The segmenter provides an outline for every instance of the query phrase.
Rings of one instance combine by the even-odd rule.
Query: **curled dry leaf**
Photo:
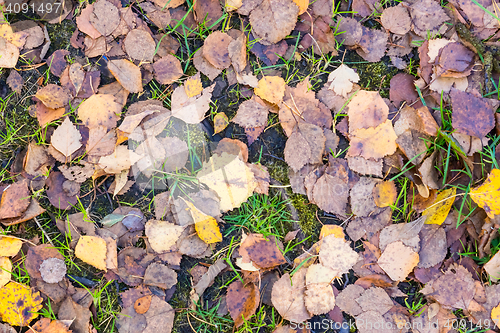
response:
[[[80,236],[77,244],[75,250],[75,256],[80,259],[86,263],[95,267],[101,270],[107,271],[106,262],[107,246],[105,240],[99,237],[95,236]]]
[[[199,297],[200,296],[204,293],[204,292],[213,282],[216,276],[221,272],[227,267],[224,260],[222,259],[218,259],[214,264],[209,267],[207,272],[202,276],[198,282],[193,288]]]

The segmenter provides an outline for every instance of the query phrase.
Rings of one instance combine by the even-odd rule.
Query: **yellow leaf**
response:
[[[211,216],[205,214],[195,207],[192,203],[188,201],[183,199],[189,209],[195,223],[195,228],[198,235],[205,243],[209,244],[216,243],[222,241],[222,236],[216,220]]]
[[[198,95],[202,93],[203,89],[202,84],[200,77],[200,75],[199,74],[194,76],[187,79],[184,84],[184,88],[187,96],[190,98]]]
[[[37,311],[41,309],[43,300],[39,292],[33,293],[29,287],[12,281],[0,289],[0,318],[11,325],[20,326],[27,326],[34,318],[38,317]]]
[[[258,86],[254,90],[255,94],[264,99],[270,102],[275,104],[279,104],[283,99],[285,91],[285,86],[286,84],[283,78],[276,76],[267,76],[258,81]]]
[[[228,12],[236,10],[242,6],[243,1],[241,0],[226,0],[225,3],[225,7]]]
[[[330,235],[335,235],[336,238],[340,238],[344,239],[345,235],[343,231],[343,228],[337,225],[323,225],[322,229],[321,230],[320,237],[318,238],[322,239],[327,236]]]
[[[0,287],[2,287],[8,283],[10,281],[11,277],[12,265],[10,260],[6,257],[0,257]]]
[[[8,257],[13,256],[17,254],[21,248],[22,244],[22,241],[18,239],[4,236],[5,237],[0,237],[0,254],[3,256]]]
[[[95,267],[101,270],[107,271],[106,266],[106,262],[107,246],[105,240],[99,237],[93,236],[81,236],[76,246],[75,253],[76,257],[80,259],[86,263]]]
[[[213,121],[214,121],[214,134],[216,134],[220,132],[226,128],[229,122],[227,115],[223,112],[220,112],[216,114]]]
[[[378,207],[387,207],[391,205],[396,201],[397,197],[397,190],[395,185],[393,181],[385,181],[376,185],[373,190],[373,195],[375,203]]]
[[[299,8],[299,15],[303,14],[307,9],[309,5],[309,0],[293,0],[293,1]]]
[[[433,204],[425,210],[423,211],[422,215],[427,216],[425,224],[436,224],[441,225],[445,220],[448,215],[452,205],[455,199],[456,193],[456,187],[451,189],[445,190],[439,192]]]
[[[493,169],[487,179],[482,185],[477,188],[470,191],[470,195],[473,201],[479,206],[484,209],[486,213],[490,218],[494,218],[494,216],[500,214],[500,169]]]
[[[496,326],[499,326],[500,318],[500,304],[499,304],[491,310],[491,317]]]

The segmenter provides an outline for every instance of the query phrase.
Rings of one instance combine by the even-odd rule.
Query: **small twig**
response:
[[[34,217],[34,219],[36,223],[44,235],[48,240],[51,245],[54,246],[53,242],[52,241],[48,235],[42,227],[40,223],[37,218],[38,217]]]

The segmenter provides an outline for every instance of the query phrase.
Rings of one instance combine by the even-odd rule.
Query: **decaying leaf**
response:
[[[229,123],[229,120],[227,116],[224,112],[220,112],[216,114],[213,120],[214,124],[214,134],[220,133],[222,131],[226,128]]]
[[[50,84],[38,90],[34,97],[38,98],[47,108],[56,109],[61,108],[69,104],[70,97],[69,93],[62,87],[54,84]]]
[[[86,263],[95,267],[101,270],[107,271],[106,262],[107,247],[105,240],[99,237],[95,236],[81,236],[76,246],[74,255]]]
[[[260,37],[269,44],[274,44],[280,41],[290,34],[296,24],[299,8],[293,0],[263,0],[250,14],[250,21],[253,33]]]
[[[80,104],[78,111],[78,118],[87,126],[91,128],[96,128],[100,126],[107,128],[108,130],[115,127],[122,108],[120,104],[116,103],[114,95],[102,94],[95,94]]]
[[[322,265],[330,268],[337,273],[336,275],[347,273],[359,259],[359,255],[354,251],[344,239],[338,238],[334,234],[326,236],[322,240],[321,247],[319,253],[319,258]]]
[[[321,163],[326,141],[324,134],[320,127],[309,123],[300,123],[295,129],[287,140],[284,152],[285,160],[294,171],[298,171],[307,164]]]
[[[155,73],[155,78],[162,84],[170,84],[178,80],[184,74],[181,65],[180,61],[174,56],[169,54],[157,61],[153,64],[153,68]]]
[[[304,298],[306,268],[299,269],[291,278],[288,273],[283,275],[279,280],[275,282],[273,286],[271,300],[272,298],[272,303],[280,315],[285,319],[294,322],[302,322],[309,319],[311,317],[306,308]]]
[[[213,31],[206,39],[203,48],[203,56],[215,67],[219,69],[223,69],[228,68],[231,64],[231,59],[229,55],[228,46],[234,40],[228,34],[218,31]]]
[[[228,289],[226,299],[228,309],[235,323],[235,327],[239,327],[243,324],[244,320],[248,320],[255,312],[260,302],[260,296],[259,289],[253,284],[244,285],[240,280],[237,280],[228,286]]]
[[[128,149],[127,146],[122,145],[115,147],[115,152],[110,155],[101,157],[99,160],[99,166],[107,172],[107,173],[114,174],[120,173],[123,170],[129,169],[129,168],[143,157],[143,155],[140,155]]]
[[[43,280],[48,283],[57,283],[61,281],[65,277],[67,269],[64,260],[57,258],[49,258],[44,260],[40,266],[39,270]]]
[[[243,257],[249,256],[248,258],[256,268],[265,269],[269,269],[285,263],[287,262],[277,245],[274,237],[265,238],[259,234],[249,234],[242,242],[239,252]]]
[[[108,63],[108,67],[110,71],[120,84],[128,91],[132,93],[137,93],[142,92],[142,77],[140,69],[133,63],[125,59],[119,59],[115,60],[110,60]]]
[[[223,270],[227,267],[224,260],[222,259],[218,259],[214,264],[210,266],[207,272],[202,276],[198,282],[193,288],[199,297],[200,296],[201,296],[208,287],[212,284],[216,276]]]
[[[214,84],[204,89],[201,96],[196,95],[192,97],[188,96],[184,87],[180,86],[176,88],[172,94],[171,101],[172,99],[172,116],[182,120],[189,124],[197,124],[201,122],[209,108],[209,103],[212,96],[212,92],[216,85]]]
[[[378,159],[394,153],[397,147],[396,142],[397,137],[394,131],[391,120],[387,119],[386,121],[376,127],[367,129],[361,128],[350,133],[351,145],[348,151],[348,156],[361,156],[367,159]]]
[[[12,184],[3,189],[3,192],[1,196],[0,207],[0,219],[4,219],[13,218],[21,216],[23,212],[27,209],[31,201],[30,194],[28,187],[28,179],[23,180],[19,181]]]
[[[42,307],[42,302],[43,300],[39,292],[34,292],[27,286],[14,282],[9,282],[8,284],[0,288],[0,315],[3,321],[15,326],[26,326],[34,319],[38,317],[38,312]]]
[[[71,333],[68,322],[59,320],[52,320],[52,322],[50,318],[42,318],[36,322],[28,332],[29,333]]]
[[[144,30],[138,29],[134,29],[129,32],[123,41],[125,49],[128,55],[133,59],[141,61],[152,61],[155,54],[156,48],[156,44],[154,40],[149,33]]]

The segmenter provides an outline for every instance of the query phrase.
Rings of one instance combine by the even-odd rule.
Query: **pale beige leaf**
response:
[[[62,124],[55,130],[51,137],[51,142],[52,146],[65,156],[68,157],[82,146],[81,140],[82,138],[80,133],[76,127],[69,119],[69,117],[66,117]]]
[[[299,323],[307,320],[311,317],[306,308],[304,299],[305,283],[306,268],[304,267],[295,272],[292,279],[288,273],[284,274],[279,280],[274,283],[271,295],[272,303],[280,315],[287,320]]]
[[[333,90],[336,94],[341,95],[344,97],[347,97],[347,94],[351,91],[353,87],[353,83],[357,83],[360,79],[358,74],[354,70],[343,64],[341,64],[338,68],[331,72],[328,77],[328,82],[330,82],[330,85],[328,89]]]
[[[397,281],[403,281],[419,262],[419,255],[411,248],[404,245],[401,241],[397,241],[388,245],[382,254],[378,261],[379,266],[387,273],[392,280]]]
[[[177,87],[172,94],[171,101],[172,99],[172,116],[182,120],[187,123],[192,124],[199,124],[204,118],[206,113],[209,109],[209,104],[212,96],[212,92],[216,85],[214,84],[204,89],[202,95],[189,98],[183,86]]]
[[[172,223],[166,221],[154,220],[149,220],[145,226],[145,232],[152,249],[157,253],[164,253],[170,251],[171,249],[176,243],[185,228],[184,226],[179,226]]]
[[[129,169],[129,168],[143,157],[143,156],[136,153],[128,149],[126,146],[120,145],[115,148],[115,152],[110,155],[101,157],[99,160],[99,166],[104,169],[107,173],[114,174],[120,173],[123,170]]]
[[[324,237],[322,240],[319,256],[321,264],[341,274],[347,273],[359,259],[359,255],[354,251],[344,239],[338,238],[334,234]]]

